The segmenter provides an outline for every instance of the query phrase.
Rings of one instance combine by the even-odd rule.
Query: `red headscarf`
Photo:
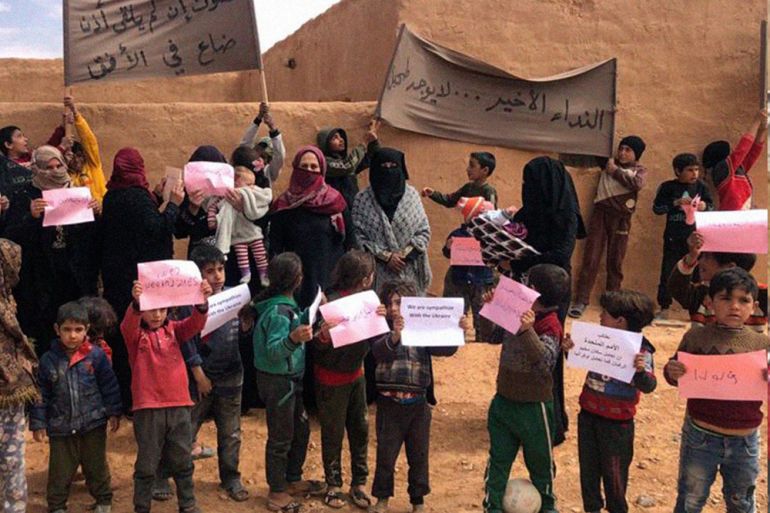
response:
[[[151,191],[146,175],[143,158],[137,149],[128,147],[119,150],[115,156],[113,166],[113,171],[109,181],[105,187],[109,190],[121,190],[133,187],[137,187],[145,189],[152,199],[156,201]]]
[[[299,149],[293,160],[293,170],[290,180],[289,189],[279,196],[272,206],[273,212],[301,207],[315,213],[333,215],[341,214],[347,206],[343,196],[336,190],[326,184],[325,177],[327,168],[325,158],[321,150],[317,146],[308,145]],[[312,153],[317,157],[320,167],[320,173],[315,173],[299,168],[302,156],[307,153]]]

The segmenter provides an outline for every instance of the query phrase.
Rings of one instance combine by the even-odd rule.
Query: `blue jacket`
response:
[[[120,415],[122,410],[120,392],[117,379],[106,355],[100,348],[87,341],[69,358],[58,338],[52,344],[51,349],[41,358],[38,374],[38,379],[42,397],[42,402],[32,407],[30,414],[30,427],[32,431],[46,429],[49,437],[64,436],[85,433],[106,424],[109,417]]]

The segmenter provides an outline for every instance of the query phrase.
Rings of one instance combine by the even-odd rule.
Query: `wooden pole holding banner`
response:
[[[262,102],[269,104],[268,94],[265,75],[264,68],[261,67],[259,70],[259,73],[261,81],[261,90]]]
[[[65,107],[65,114],[64,125],[65,137],[68,141],[70,147],[73,139],[73,124],[69,123],[66,116],[67,110]],[[72,88],[73,87],[69,86],[65,88],[65,96],[72,96]]]
[[[768,83],[768,55],[768,24],[766,19],[761,22],[760,33],[760,108],[763,109],[767,108],[768,94],[768,87],[770,87],[770,83]]]

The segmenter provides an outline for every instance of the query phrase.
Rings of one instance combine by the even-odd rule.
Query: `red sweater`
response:
[[[127,348],[132,374],[131,390],[133,398],[133,411],[144,409],[189,406],[193,405],[188,387],[188,379],[186,365],[180,349],[180,344],[201,332],[206,323],[207,313],[194,308],[191,316],[181,321],[167,320],[163,326],[152,331],[142,325],[141,312],[132,303],[128,308],[120,327]]]
[[[748,173],[761,154],[764,146],[764,141],[755,141],[753,135],[745,134],[740,140],[727,159],[717,164],[712,171],[719,198],[719,210],[726,211],[742,210],[750,208],[753,188]]]

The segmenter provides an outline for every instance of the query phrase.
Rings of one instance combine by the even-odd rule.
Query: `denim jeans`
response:
[[[709,496],[709,492],[718,470],[723,480],[723,493],[726,503],[726,513],[755,513],[756,507],[754,494],[756,481],[759,471],[759,429],[746,436],[724,436],[709,432],[695,426],[688,416],[684,423],[681,442],[677,500],[674,513],[699,513],[703,508]]]

